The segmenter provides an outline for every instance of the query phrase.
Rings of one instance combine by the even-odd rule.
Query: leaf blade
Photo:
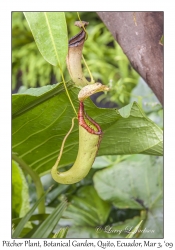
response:
[[[62,228],[57,232],[59,233],[57,233],[52,237],[55,238],[66,238],[67,233],[69,228],[67,226],[66,228]]]
[[[86,226],[91,226],[93,227],[99,225],[103,225],[106,221],[110,212],[110,205],[99,197],[96,191],[93,186],[84,186],[79,189],[75,196],[72,197],[72,204],[70,201],[70,204],[64,214],[65,217],[73,220],[73,224],[75,225]]]
[[[30,208],[29,199],[29,195],[28,186],[24,175],[21,169],[18,164],[18,163],[13,160],[12,161],[12,212],[16,213],[15,214],[14,217],[18,217],[15,215],[17,215],[20,217],[24,216],[28,211]]]
[[[59,66],[62,69],[65,64],[65,60],[68,50],[68,41],[66,21],[64,12],[24,12],[24,14],[26,18],[33,35],[36,43],[40,52],[46,61],[55,66]]]
[[[37,229],[33,235],[32,234],[31,238],[48,238],[48,237],[58,222],[61,217],[63,212],[65,209],[67,205],[67,201],[65,200],[64,199],[44,221]]]

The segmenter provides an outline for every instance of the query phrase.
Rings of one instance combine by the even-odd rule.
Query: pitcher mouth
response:
[[[98,92],[103,91],[108,91],[110,88],[109,87],[98,82],[97,82],[93,84],[90,84],[82,88],[79,93],[78,96],[79,101],[83,101],[82,102],[90,96]]]

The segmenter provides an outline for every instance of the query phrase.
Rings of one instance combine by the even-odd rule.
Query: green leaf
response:
[[[62,228],[57,232],[59,233],[57,233],[52,237],[55,238],[66,238],[67,233],[69,228],[68,227],[66,228]]]
[[[29,219],[30,222],[35,221],[43,221],[50,215],[48,214],[36,214],[32,215]],[[21,218],[14,218],[16,219],[12,219],[12,222],[15,227],[18,223],[19,225],[19,222],[23,219]]]
[[[85,225],[92,226],[96,226],[104,224],[108,217],[110,210],[110,205],[99,197],[94,187],[90,186],[85,186],[81,188],[80,188],[76,194],[76,196],[73,196],[70,204],[67,210],[65,211],[64,216],[71,219],[73,226],[75,225],[79,225],[83,226]]]
[[[50,189],[44,194],[42,195],[44,196],[40,196],[42,197],[38,200],[37,201],[33,206],[28,212],[21,220],[15,229],[13,233],[12,238],[17,238],[21,235],[20,234],[22,231],[25,225],[29,220],[35,210],[41,201],[42,200],[43,200],[45,196],[46,196]]]
[[[154,230],[154,233],[151,232],[147,233],[148,232],[143,233],[142,237],[147,238],[161,238],[163,229],[162,228],[163,193],[163,163],[161,157],[157,158],[148,156],[140,155],[133,155],[123,162],[116,164],[109,168],[98,171],[94,176],[94,182],[95,188],[102,199],[107,201],[111,201],[116,207],[121,208],[143,209],[148,211],[147,219],[144,225],[144,227],[150,230]]]
[[[62,69],[65,64],[65,61],[68,50],[68,44],[67,27],[64,12],[24,12],[24,14],[26,18],[33,35],[39,50],[46,61],[55,66],[59,66]]]
[[[98,169],[107,167],[111,165],[111,162],[104,156],[99,156],[101,157],[96,157],[95,162],[94,160],[93,168]]]
[[[54,210],[40,226],[41,227],[38,227],[34,234],[30,237],[33,238],[48,238],[48,237],[53,230],[57,224],[61,217],[63,212],[65,209],[67,205],[67,201],[65,200],[63,200]]]
[[[49,86],[38,88],[35,93],[34,89],[29,90],[25,93],[12,95],[12,105],[13,109],[12,114],[13,119],[12,124],[12,150],[17,153],[18,157],[23,159],[29,166],[39,174],[43,174],[49,171],[54,164],[57,158],[63,139],[70,128],[72,119],[74,114],[62,84],[58,84],[51,87]],[[103,136],[98,155],[109,155],[142,154],[163,155],[163,134],[161,129],[144,115],[137,103],[130,104],[119,110],[113,109],[105,109],[97,108],[89,98],[85,103],[85,109],[89,116],[99,123],[103,131]],[[66,142],[59,168],[72,163],[75,161],[78,149],[78,121]],[[70,83],[68,87],[70,95],[77,110],[79,105],[77,95],[79,90]]]
[[[25,215],[30,208],[29,199],[28,186],[24,175],[21,169],[18,164],[14,161],[12,159],[12,207],[13,217],[21,217]]]
[[[141,106],[146,113],[148,117],[149,118],[155,122],[158,126],[162,128],[163,126],[163,118],[162,120],[163,114],[163,109],[160,103],[155,95],[152,91],[148,86],[146,82],[141,78],[140,78],[138,83],[137,85],[132,92],[132,96],[131,101],[137,101]]]

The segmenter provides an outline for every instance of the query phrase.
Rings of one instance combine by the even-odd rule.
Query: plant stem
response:
[[[20,166],[23,170],[24,170],[30,175],[32,179],[35,184],[37,196],[38,200],[44,193],[44,191],[40,178],[37,173],[30,168],[24,161],[17,156],[13,154],[12,155],[12,159],[16,161]],[[40,214],[44,214],[45,212],[45,202],[43,199],[38,206],[38,211]]]
[[[70,129],[64,138],[62,142],[62,144],[60,150],[59,155],[57,159],[55,164],[54,164],[53,168],[55,168],[57,172],[57,168],[63,153],[64,147],[65,141],[66,143],[67,138],[70,134],[71,133],[74,126],[74,120],[78,118],[77,117],[73,117],[75,118],[72,118],[72,124]]]
[[[90,70],[87,64],[83,55],[82,54],[82,58],[85,65],[87,69],[90,76],[91,80],[89,84],[91,84],[95,82],[92,75]]]
[[[85,40],[87,40],[88,36],[88,34],[86,30],[84,24],[82,27],[86,34]],[[80,17],[79,12],[77,12],[77,15],[80,22],[82,22],[81,18]]]
[[[65,90],[69,100],[74,111],[77,117],[77,113],[75,108],[73,104],[70,96],[65,82],[64,76],[60,67],[60,71],[64,86]]]
[[[91,79],[90,85],[91,84],[95,82],[89,68],[87,64],[83,55],[82,54],[82,58],[85,65],[87,69]],[[88,34],[85,28],[85,26],[82,26],[82,27],[86,34],[86,36],[85,40],[87,40],[88,36]],[[80,21],[82,22],[78,12],[77,11],[77,15]]]

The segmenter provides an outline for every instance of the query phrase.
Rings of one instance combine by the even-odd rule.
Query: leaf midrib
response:
[[[44,12],[44,17],[45,15],[46,22],[48,29],[50,37],[54,50],[54,52],[56,56],[58,63],[59,69],[61,67],[60,64],[59,57],[57,52],[56,47],[52,33],[51,26],[50,26],[48,17],[46,12]]]

